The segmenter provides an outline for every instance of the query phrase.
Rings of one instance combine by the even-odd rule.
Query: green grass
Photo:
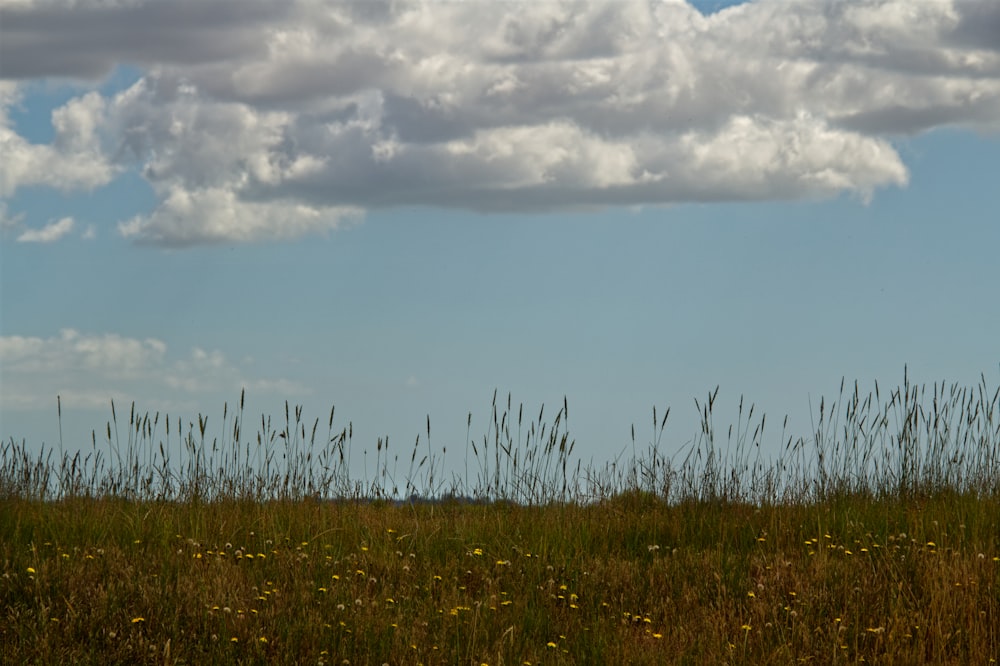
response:
[[[244,437],[242,408],[224,412],[224,437],[207,441],[205,418],[183,430],[168,419],[130,414],[127,433],[117,434],[117,415],[85,454],[29,453],[25,444],[9,441],[0,448],[0,663],[533,664],[795,663],[988,664],[1000,657],[1000,391],[940,385],[914,387],[906,381],[898,391],[861,397],[855,389],[820,407],[812,437],[784,440],[781,457],[758,456],[765,421],[742,407],[724,439],[715,435],[712,394],[700,407],[703,428],[690,447],[669,458],[661,441],[668,414],[654,414],[651,441],[629,461],[584,467],[573,459],[566,404],[550,419],[525,420],[520,407],[494,399],[492,425],[480,439],[470,439],[462,471],[447,470],[425,432],[402,463],[379,441],[373,477],[350,477],[351,429],[303,423],[301,410],[290,410],[278,430],[264,420],[250,441]]]

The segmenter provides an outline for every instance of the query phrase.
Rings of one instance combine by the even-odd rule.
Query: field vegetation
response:
[[[1000,658],[1000,388],[910,384],[908,379],[892,392],[844,386],[835,402],[820,402],[810,437],[793,437],[782,430],[780,455],[761,455],[766,419],[741,403],[734,424],[716,432],[713,412],[717,390],[698,403],[702,429],[683,449],[662,440],[669,411],[656,413],[628,460],[585,466],[574,456],[566,402],[550,418],[494,396],[488,433],[468,438],[463,470],[446,469],[427,429],[401,460],[377,441],[373,474],[352,476],[352,428],[305,420],[300,409],[286,407],[284,422],[274,427],[265,417],[247,437],[242,398],[234,409],[224,408],[222,435],[208,438],[206,417],[188,425],[131,410],[127,422],[116,415],[83,451],[43,448],[40,453],[10,438],[0,446],[0,662],[14,664],[750,664],[990,664]]]

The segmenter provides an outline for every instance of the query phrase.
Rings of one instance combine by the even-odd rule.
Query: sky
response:
[[[319,0],[0,0],[0,433],[4,440],[75,448],[102,431],[114,404],[189,422],[208,415],[210,435],[245,388],[249,423],[284,414],[285,401],[324,423],[335,405],[334,430],[351,423],[358,451],[385,437],[402,458],[431,418],[431,442],[459,466],[468,439],[486,434],[493,392],[553,417],[565,398],[577,458],[601,464],[630,449],[633,424],[640,447],[652,439],[651,409],[672,409],[660,448],[676,454],[698,433],[697,400],[720,386],[716,425],[735,422],[740,396],[769,418],[764,444],[778,450],[785,414],[790,435],[808,437],[819,397],[834,398],[842,381],[898,387],[906,370],[917,383],[1000,384],[1000,193],[1000,4],[992,0],[822,0],[546,2],[323,2]]]

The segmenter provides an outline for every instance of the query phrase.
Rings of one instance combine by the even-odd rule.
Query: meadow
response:
[[[682,664],[990,664],[1000,658],[1000,393],[983,380],[976,386],[904,384],[887,392],[843,385],[836,401],[820,403],[808,438],[782,433],[778,455],[761,454],[766,418],[741,402],[734,424],[715,430],[715,391],[698,402],[701,430],[683,448],[662,440],[669,413],[653,413],[647,437],[634,435],[630,460],[585,465],[574,456],[565,401],[553,415],[526,416],[524,407],[494,396],[491,425],[485,434],[467,438],[463,470],[447,469],[431,441],[431,426],[401,458],[378,440],[373,474],[354,478],[352,427],[334,428],[335,410],[323,424],[286,405],[282,424],[262,418],[248,437],[242,400],[223,414],[222,435],[209,438],[206,417],[188,424],[130,410],[127,423],[112,405],[112,418],[81,452],[42,447],[40,453],[10,438],[0,446],[0,662],[14,664]]]

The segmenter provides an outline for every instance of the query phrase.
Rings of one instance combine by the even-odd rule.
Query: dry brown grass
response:
[[[1000,503],[993,499],[953,495],[927,498],[918,507],[865,500],[828,505],[759,508],[713,504],[678,506],[650,502],[637,512],[632,498],[614,498],[589,506],[443,505],[399,506],[388,503],[225,503],[199,506],[78,499],[54,504],[8,502],[3,510],[2,655],[4,663],[384,663],[467,664],[556,663],[991,663],[1000,649]]]

